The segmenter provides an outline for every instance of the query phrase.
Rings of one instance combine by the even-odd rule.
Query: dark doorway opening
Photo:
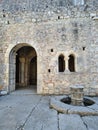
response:
[[[37,84],[37,56],[36,52],[34,48],[29,46],[23,46],[25,47],[21,47],[16,53],[16,89],[25,88],[30,88],[28,87],[36,88]]]
[[[33,57],[30,63],[30,76],[29,81],[30,85],[37,85],[37,57],[35,57],[37,56]]]

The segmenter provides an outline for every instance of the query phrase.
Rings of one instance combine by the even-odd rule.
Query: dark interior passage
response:
[[[19,56],[17,54],[16,59],[16,83],[19,83]]]
[[[21,48],[17,51],[16,56],[16,89],[22,87],[27,87],[31,85],[37,85],[37,57],[36,52],[34,48],[29,46],[25,46]]]
[[[29,81],[30,85],[36,85],[37,83],[37,57],[35,55],[34,59],[33,57],[30,63],[30,74]]]

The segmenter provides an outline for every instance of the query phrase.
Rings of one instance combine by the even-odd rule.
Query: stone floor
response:
[[[24,89],[26,90],[19,90],[14,92],[9,95],[3,96],[0,97],[0,130],[98,130],[98,116],[80,116],[76,114],[69,114],[71,115],[58,113],[54,110],[49,108],[49,101],[50,97],[48,96],[37,95],[36,93],[37,92],[32,90],[28,90]],[[94,98],[98,103],[98,98]]]

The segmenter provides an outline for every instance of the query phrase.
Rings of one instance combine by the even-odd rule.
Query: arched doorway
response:
[[[37,54],[34,48],[30,46],[27,44],[21,44],[17,45],[11,50],[9,58],[9,90],[10,92],[17,89],[32,88],[37,89],[37,62]]]

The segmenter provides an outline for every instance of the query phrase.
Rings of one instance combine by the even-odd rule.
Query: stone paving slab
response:
[[[75,130],[85,130],[87,127],[87,130],[98,130],[98,116],[84,116],[82,117],[78,115],[70,114],[61,114],[54,110],[49,108],[49,102],[50,96],[43,96],[29,93],[24,90],[23,92],[17,91],[16,92],[6,96],[1,96],[0,99],[0,130]],[[57,97],[54,99],[59,99],[62,97]],[[93,98],[98,101],[98,98]],[[95,107],[97,106],[92,106]],[[79,125],[79,129],[78,127]]]
[[[58,130],[58,126],[57,113],[55,110],[51,109],[49,109],[49,97],[43,97],[43,99],[41,101],[32,113],[29,119],[26,123],[24,127],[24,130]]]
[[[17,127],[18,129],[20,125],[23,124],[31,111],[36,105],[40,100],[41,96],[35,95],[36,96],[31,95],[33,96],[28,95],[30,96],[17,96],[7,95],[9,96],[1,97],[0,98],[0,108],[4,107],[3,108],[3,109],[0,110],[0,130],[17,130]]]
[[[87,127],[87,130],[98,130],[98,116],[86,116],[82,117],[82,118],[85,123]]]
[[[63,114],[59,114],[59,130],[87,130],[87,129],[80,116],[78,115],[73,115],[75,114],[71,115]]]

